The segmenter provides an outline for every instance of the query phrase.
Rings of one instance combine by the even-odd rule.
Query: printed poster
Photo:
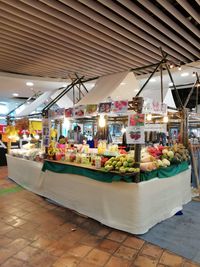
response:
[[[110,102],[106,102],[104,103],[100,103],[99,106],[99,113],[110,113],[111,111],[111,107],[112,103]]]
[[[67,108],[69,109],[65,109],[65,117],[67,118],[71,117],[69,118],[73,117],[73,108]]]
[[[84,117],[85,111],[85,106],[84,105],[80,105],[75,107],[74,108],[74,117]]]
[[[44,147],[48,147],[50,142],[50,123],[48,118],[43,118],[42,121],[42,137],[43,145]]]
[[[125,101],[114,101],[112,105],[112,112],[115,113],[127,113],[128,107],[128,100],[123,100]]]
[[[144,126],[129,126],[128,128],[127,126],[126,132],[126,136],[127,144],[144,144],[145,142],[144,130]]]
[[[129,114],[128,121],[128,125],[129,127],[134,126],[139,126],[137,127],[144,126],[145,119],[145,115],[143,114],[137,113],[135,114]]]
[[[88,104],[87,106],[86,104],[86,108],[85,115],[88,116],[93,116],[97,114],[98,105],[96,104]]]

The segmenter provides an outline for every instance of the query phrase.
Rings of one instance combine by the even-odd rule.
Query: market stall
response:
[[[172,216],[177,212],[182,209],[183,205],[191,201],[190,176],[191,169],[186,167],[184,171],[170,177],[161,179],[159,178],[154,178],[144,182],[136,183],[121,181],[106,182],[91,178],[84,175],[67,173],[59,172],[55,169],[60,165],[65,165],[58,162],[48,162],[51,166],[43,165],[42,163],[7,155],[8,169],[8,177],[29,190],[35,193],[50,199],[64,206],[95,219],[108,226],[136,234],[142,234],[146,232],[154,225]],[[105,178],[103,171],[101,176]],[[101,174],[97,171],[97,176]]]

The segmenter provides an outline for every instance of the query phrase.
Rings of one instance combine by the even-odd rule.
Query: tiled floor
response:
[[[44,199],[26,190],[20,190],[16,192],[13,191],[0,194],[0,266],[5,267],[98,267],[102,266],[109,267],[131,267],[136,266],[147,267],[176,266],[189,267],[200,266],[168,251],[137,238],[133,235],[104,226],[93,220],[79,215],[67,209],[51,204]],[[13,182],[6,179],[7,175],[7,168],[0,166],[0,189],[5,183],[13,186]]]

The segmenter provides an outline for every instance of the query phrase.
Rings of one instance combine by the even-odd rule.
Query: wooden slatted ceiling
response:
[[[159,62],[161,58],[159,47],[162,46],[163,50],[169,54],[169,59],[177,64],[183,64],[199,60],[200,56],[200,44],[199,40],[200,32],[200,4],[199,0],[92,0],[0,0],[0,71],[12,72],[37,76],[67,78],[68,74],[72,75],[75,73],[86,78],[91,78],[134,68],[138,68]],[[152,72],[152,66],[145,69],[136,71],[136,75]]]

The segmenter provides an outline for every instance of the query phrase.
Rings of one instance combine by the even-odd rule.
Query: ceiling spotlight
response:
[[[170,81],[169,86],[173,86],[173,83],[171,82]]]
[[[180,75],[183,77],[185,77],[189,75],[189,73],[187,72],[185,72]]]
[[[26,85],[29,86],[33,86],[35,84],[32,82],[26,82]]]
[[[171,68],[169,69],[171,69],[175,66],[171,63],[169,67]]]
[[[18,95],[20,94],[16,93],[11,94],[15,97],[20,96]]]
[[[182,67],[180,66],[178,66],[178,70],[181,71],[182,69]]]
[[[195,76],[197,74],[194,72],[193,71],[192,76]]]
[[[157,80],[155,78],[151,78],[150,81],[151,82],[155,82]]]
[[[64,84],[61,86],[65,87],[69,84],[65,83],[62,83]]]
[[[125,85],[126,83],[125,82],[121,82],[120,85]]]

